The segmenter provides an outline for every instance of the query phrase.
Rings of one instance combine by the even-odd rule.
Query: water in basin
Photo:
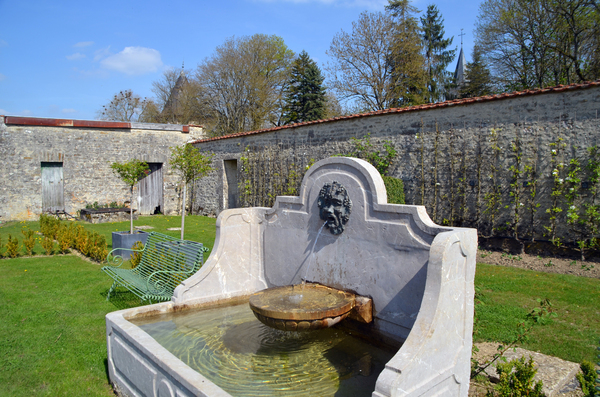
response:
[[[309,332],[287,332],[267,327],[256,319],[248,305],[248,303],[233,306],[216,308],[184,313],[173,313],[145,319],[131,320],[181,360],[233,396],[358,396],[371,396],[378,376],[396,350],[372,345],[364,339],[340,329],[332,328]]]

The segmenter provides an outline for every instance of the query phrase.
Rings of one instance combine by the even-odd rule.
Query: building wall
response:
[[[42,210],[41,162],[63,162],[63,167],[65,211],[73,215],[87,204],[108,204],[112,202],[129,202],[129,188],[111,171],[110,164],[115,161],[124,162],[135,158],[163,164],[164,186],[164,213],[177,212],[180,201],[179,180],[168,165],[169,147],[183,144],[192,139],[200,137],[201,129],[185,126],[87,121],[6,117],[0,117],[0,175],[4,176],[0,188],[0,221],[37,219]]]
[[[525,164],[535,165],[537,172],[533,177],[537,187],[537,206],[533,211],[536,238],[543,237],[550,221],[546,211],[553,206],[550,193],[554,187],[552,173],[553,161],[567,165],[559,171],[564,174],[571,158],[579,158],[584,173],[589,158],[587,148],[598,145],[600,136],[600,82],[584,84],[447,102],[345,117],[197,141],[195,145],[201,150],[215,153],[215,172],[202,180],[197,187],[195,208],[206,214],[218,214],[229,200],[224,200],[228,184],[225,177],[224,160],[237,160],[240,186],[250,172],[258,183],[251,189],[260,189],[262,185],[269,186],[269,180],[289,170],[292,163],[298,169],[329,156],[349,153],[353,149],[352,138],[360,139],[369,134],[376,149],[382,149],[384,141],[391,141],[398,153],[387,174],[404,180],[407,204],[424,204],[434,222],[477,227],[483,235],[513,234],[507,223],[514,221],[515,191],[519,190],[523,201],[526,189],[515,187],[515,171],[510,169],[520,157],[520,173],[516,178],[521,187],[528,184],[523,173]],[[528,231],[523,219],[529,215],[525,208],[520,208],[521,235]],[[258,167],[248,170],[246,158],[260,158]],[[561,142],[559,157],[551,155],[555,142]],[[565,212],[558,226],[566,234]],[[490,201],[492,192],[499,192],[499,202]],[[591,195],[590,189],[580,191],[583,197]],[[274,170],[275,164],[282,162],[284,166]],[[518,151],[512,150],[516,143]]]

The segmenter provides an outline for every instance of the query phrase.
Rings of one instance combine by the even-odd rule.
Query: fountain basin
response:
[[[387,204],[385,187],[378,171],[364,160],[348,158],[330,158],[316,163],[305,175],[297,197],[277,197],[273,208],[240,208],[224,211],[218,218],[215,245],[210,256],[201,270],[178,286],[170,302],[110,313],[106,316],[109,377],[119,395],[187,396],[222,397],[234,395],[209,379],[223,374],[221,365],[212,361],[214,354],[208,354],[201,361],[200,372],[194,370],[197,358],[186,364],[198,347],[204,346],[204,336],[192,342],[194,349],[185,349],[181,359],[162,346],[139,326],[128,321],[156,314],[174,314],[185,311],[204,311],[216,305],[229,305],[241,300],[249,316],[254,320],[248,305],[249,296],[264,289],[302,283],[302,278],[355,293],[354,306],[347,316],[370,325],[350,323],[348,328],[363,334],[371,341],[388,343],[399,350],[386,363],[366,394],[375,397],[468,397],[473,321],[475,259],[477,248],[477,230],[436,226],[421,206]],[[277,355],[282,359],[280,368],[269,359],[261,361],[264,350],[249,342],[250,330],[234,324],[234,332],[225,332],[224,343],[232,350],[250,352],[249,365],[260,367],[259,362],[266,362],[265,372],[271,373],[277,368],[298,369],[297,363],[290,361],[294,347],[285,348]],[[293,396],[304,390],[309,395],[341,395],[341,382],[337,391],[321,392],[325,382],[306,388],[293,380],[288,386]],[[260,325],[287,338],[309,338],[342,332],[336,327],[314,332],[283,332]],[[260,391],[264,381],[246,382],[232,374],[235,385],[255,395],[270,395]],[[359,358],[359,363],[336,372],[343,378],[349,373],[368,373],[368,365]],[[338,353],[329,349],[336,343],[329,339],[317,352],[327,358]],[[327,222],[329,230],[323,229],[323,213],[335,216],[336,222]],[[349,385],[351,397],[356,395],[353,380]],[[291,301],[302,301],[296,294],[291,294]],[[356,351],[351,347],[340,351]]]
[[[347,317],[355,306],[355,294],[331,288],[320,284],[306,283],[306,284],[277,287],[267,289],[257,292],[250,297],[249,304],[256,317],[264,324],[276,329],[290,331],[304,331],[328,328],[338,323]]]

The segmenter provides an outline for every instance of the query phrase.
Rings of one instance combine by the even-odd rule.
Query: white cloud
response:
[[[98,61],[101,59],[106,57],[110,55],[110,46],[108,46],[108,47],[94,51],[94,61]]]
[[[125,49],[117,54],[111,55],[101,61],[101,65],[106,69],[113,70],[130,75],[137,75],[159,71],[163,64],[161,58],[160,52],[154,49],[142,47],[125,47]]]
[[[79,42],[72,46],[78,48],[90,46],[94,44],[94,42],[92,41],[87,41],[83,42]]]
[[[33,115],[33,112],[30,110],[22,110],[22,111],[14,113],[12,113],[10,114],[16,116],[29,117]],[[6,115],[6,113],[3,114]]]
[[[29,117],[33,116],[33,112],[30,110],[15,111],[11,111],[4,109],[0,109],[0,115],[7,116],[9,116],[7,115],[14,116]]]
[[[70,69],[80,77],[83,78],[108,78],[109,76],[109,72],[105,70],[100,69],[84,70],[74,67],[75,68]]]
[[[81,59],[86,57],[85,55],[78,52],[71,55],[66,56],[67,59],[72,61],[75,60]]]
[[[61,112],[64,113],[68,114],[71,113],[77,113],[77,110],[70,108],[64,108],[66,109],[62,109]]]
[[[379,10],[383,11],[385,6],[389,4],[387,0],[355,0],[351,2],[349,2],[352,6],[361,7],[374,10]]]

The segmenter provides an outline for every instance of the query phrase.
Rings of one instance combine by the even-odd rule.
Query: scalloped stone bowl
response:
[[[265,325],[281,330],[290,331],[306,331],[331,327],[346,318],[355,305],[355,295],[350,293],[318,284],[308,283],[304,284],[270,288],[257,292],[250,297],[249,304],[255,315]]]

